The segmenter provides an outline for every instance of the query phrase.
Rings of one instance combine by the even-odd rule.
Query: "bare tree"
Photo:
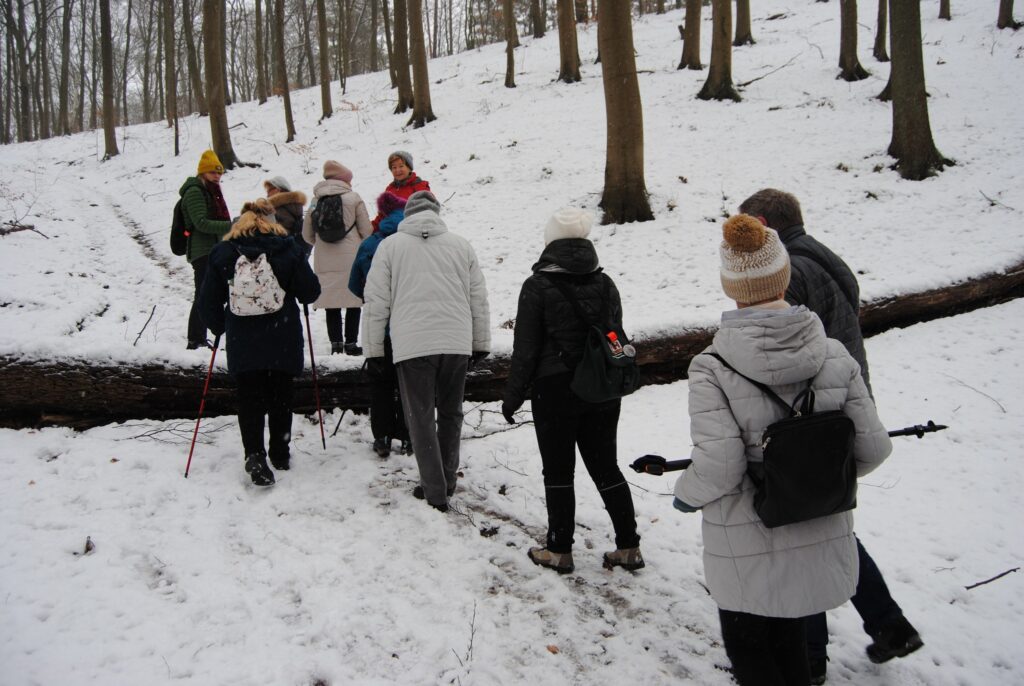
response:
[[[896,167],[903,179],[920,180],[934,174],[951,162],[940,154],[934,143],[930,127],[923,61],[919,3],[902,0],[890,0],[891,44],[892,67],[890,75],[893,129],[888,153],[896,159]]]
[[[281,19],[284,15],[284,0],[275,0],[275,15],[278,20],[273,23],[274,39],[274,60],[280,81],[275,84],[275,91],[280,90],[283,100],[286,129],[286,142],[292,142],[295,137],[295,131],[290,98],[290,89],[286,64],[283,27],[284,23]],[[212,0],[204,0],[205,3]]]
[[[103,87],[102,91],[103,107],[103,123],[105,147],[104,160],[109,159],[119,154],[116,138],[116,112],[114,102],[114,80],[113,47],[111,28],[110,0],[100,0],[100,22]]]
[[[384,26],[389,73],[391,81],[391,88],[398,88],[398,80],[395,62],[395,54],[393,49],[392,34],[389,19],[389,12],[387,0],[382,0],[382,15]]]
[[[322,120],[331,117],[333,113],[330,90],[330,76],[328,42],[328,29],[325,0],[316,0],[316,5],[318,32],[319,70],[322,110]]]
[[[263,24],[263,19],[261,9],[261,0],[256,0],[254,3],[255,58],[256,80],[256,95],[258,104],[263,104],[267,101],[268,93],[267,82],[265,76],[266,66],[265,68],[266,57],[264,47]]]
[[[122,62],[122,88],[121,92],[122,98],[122,121],[124,126],[129,125],[129,115],[128,100],[127,96],[129,76],[128,71],[128,66],[130,51],[132,11],[132,0],[128,0],[127,5],[127,20],[125,32],[125,45],[124,54]]]
[[[1016,30],[1020,28],[1021,24],[1013,19],[1013,0],[1000,0],[997,22],[998,29],[1010,28]]]
[[[939,13],[938,18],[940,19],[951,20],[951,15],[950,0],[940,0],[939,7]]]
[[[542,38],[545,34],[546,25],[545,18],[542,11],[540,0],[531,0],[530,5],[530,15],[532,34],[534,38]]]
[[[220,42],[223,5],[223,0],[202,0],[202,33],[205,67],[205,82],[208,101],[212,146],[225,169],[233,169],[238,162],[232,146],[226,112],[223,60],[223,47]]]
[[[750,0],[736,0],[736,16],[735,37],[733,43],[734,46],[740,46],[748,44],[754,44],[755,42],[752,36],[751,23]]]
[[[182,0],[182,11],[183,31],[187,56],[190,83],[195,97],[195,107],[201,117],[209,114],[209,109],[196,49],[193,34],[193,15],[188,0]]]
[[[606,162],[604,188],[600,205],[604,212],[602,224],[653,220],[644,177],[643,116],[636,67],[632,31],[630,3],[619,0],[598,0],[598,43],[602,58],[602,73],[607,122],[606,145]]]
[[[407,11],[407,0],[394,0],[394,42],[393,46],[395,67],[397,75],[398,87],[398,101],[394,110],[396,114],[404,112],[414,106],[414,95],[409,71],[410,65],[408,32],[409,28],[409,19]],[[422,24],[420,30],[422,34]]]
[[[414,92],[413,111],[408,124],[412,124],[414,128],[420,128],[437,119],[432,110],[422,12],[422,0],[408,0],[409,43],[414,83]]]
[[[166,110],[165,114],[169,126],[173,126],[175,130],[175,138],[174,142],[175,156],[180,153],[177,125],[177,116],[176,55],[174,33],[175,22],[174,17],[174,10],[175,0],[163,0],[163,18],[164,40],[166,48],[164,52],[164,84]]]
[[[35,31],[37,40],[36,55],[39,63],[38,74],[41,78],[36,81],[37,94],[40,104],[38,108],[39,118],[39,137],[45,139],[51,137],[52,97],[51,99],[52,88],[50,72],[50,62],[48,56],[48,40],[49,14],[46,0],[34,0],[35,12]]]
[[[731,68],[731,45],[730,38],[732,31],[731,0],[712,0],[712,44],[708,78],[697,97],[704,100],[729,100],[738,101],[742,99],[732,83]]]
[[[702,0],[686,0],[683,37],[683,47],[682,54],[678,69],[702,70],[703,66],[700,59],[700,29]]]
[[[837,77],[849,82],[858,81],[866,78],[870,75],[861,65],[857,56],[857,0],[840,0],[841,28],[839,66],[841,71]]]
[[[889,57],[887,50],[887,41],[886,36],[887,30],[887,0],[878,0],[878,7],[875,40],[873,50],[873,55],[875,59],[881,62],[889,62]]]
[[[63,0],[62,23],[61,56],[58,99],[58,113],[57,130],[62,135],[69,135],[71,131],[69,114],[70,62],[72,44],[71,39],[71,27],[73,0]]]
[[[378,70],[378,54],[379,50],[378,45],[378,6],[376,0],[370,0],[371,12],[371,25],[369,39],[369,69],[372,73]]]
[[[513,12],[513,0],[503,0],[503,15],[505,20],[506,42],[506,72],[504,84],[506,88],[516,88],[514,74],[515,65],[514,60],[514,50],[515,46],[513,38],[516,34],[515,18]]]
[[[559,41],[560,67],[558,80],[568,83],[581,82],[580,65],[576,30],[575,25],[577,9],[574,5],[574,0],[557,0],[557,14]]]

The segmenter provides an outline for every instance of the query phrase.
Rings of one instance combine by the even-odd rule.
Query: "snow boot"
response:
[[[345,343],[343,347],[345,355],[356,356],[361,356],[363,353],[363,349],[355,343]]]
[[[275,470],[286,471],[290,469],[290,452],[286,450],[282,453],[278,453],[271,451],[269,460]]]
[[[275,484],[275,478],[273,473],[268,466],[266,460],[266,454],[263,450],[246,455],[245,460],[245,471],[250,474],[253,484],[259,486],[269,486]]]
[[[419,500],[425,500],[425,494],[422,486],[417,485],[412,491],[412,495]],[[427,501],[428,504],[435,509],[441,512],[446,512],[450,509],[448,503],[437,504]]]
[[[607,569],[612,569],[617,566],[630,571],[638,570],[644,567],[645,563],[641,553],[639,547],[619,549],[604,554],[603,559],[603,566]]]
[[[872,633],[873,643],[866,648],[867,655],[872,662],[877,664],[885,662],[895,657],[903,657],[915,651],[924,645],[920,635],[912,625],[902,615],[886,625],[876,632]]]
[[[341,342],[337,342],[331,341],[331,354],[340,354],[345,352],[345,345]]]
[[[379,457],[384,458],[389,457],[391,451],[390,448],[390,439],[386,438],[378,438],[374,440],[372,448]]]
[[[413,455],[413,448],[412,444],[410,440],[403,440],[401,443],[400,454],[409,455]]]
[[[571,552],[567,553],[555,553],[543,547],[534,547],[529,549],[528,556],[534,563],[540,566],[552,569],[560,574],[566,574],[574,571],[574,566]]]
[[[809,665],[810,682],[811,686],[820,686],[825,684],[828,658],[825,657],[821,658],[809,658]]]

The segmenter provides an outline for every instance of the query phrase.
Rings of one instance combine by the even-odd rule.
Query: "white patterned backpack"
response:
[[[229,283],[229,307],[231,312],[238,316],[253,316],[273,313],[279,311],[284,306],[285,294],[274,273],[265,253],[260,253],[255,259],[249,259],[239,249],[239,257],[236,262],[234,276]]]

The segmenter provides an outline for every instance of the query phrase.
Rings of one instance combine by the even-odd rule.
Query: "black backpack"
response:
[[[548,279],[563,295],[571,305],[582,322],[587,325],[587,333],[581,357],[574,369],[570,388],[575,395],[586,402],[597,403],[619,399],[634,392],[639,386],[639,370],[636,360],[636,352],[623,330],[607,329],[597,325],[607,322],[610,292],[609,279],[604,279],[603,309],[598,323],[593,322],[585,313],[571,289],[557,278]],[[617,345],[610,342],[608,336],[614,333],[617,340]],[[561,349],[558,354],[563,357]]]
[[[182,205],[182,199],[180,196],[178,200],[174,205],[170,235],[170,247],[173,254],[179,256],[187,254],[188,241],[191,234],[191,227],[185,215]],[[210,196],[206,190],[200,186],[201,193],[202,192],[207,205],[207,211],[209,211]]]
[[[762,435],[763,475],[748,469],[748,474],[755,485],[754,507],[765,526],[771,528],[809,520],[850,510],[856,507],[857,478],[853,447],[856,430],[852,419],[840,410],[814,413],[815,394],[809,379],[806,388],[797,395],[792,404],[786,402],[767,386],[740,373],[716,353],[710,353],[726,367],[758,388],[787,412],[786,417],[767,426]]]
[[[335,243],[343,240],[354,227],[355,223],[351,226],[346,228],[344,222],[343,201],[341,193],[333,195],[326,195],[318,198],[312,213],[312,224],[318,239],[328,243]]]

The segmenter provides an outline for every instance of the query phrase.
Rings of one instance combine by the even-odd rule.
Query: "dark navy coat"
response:
[[[348,288],[353,294],[362,300],[368,274],[376,251],[382,241],[396,232],[399,224],[404,219],[404,208],[399,208],[394,210],[380,220],[377,231],[362,241],[360,245],[350,273]]]

